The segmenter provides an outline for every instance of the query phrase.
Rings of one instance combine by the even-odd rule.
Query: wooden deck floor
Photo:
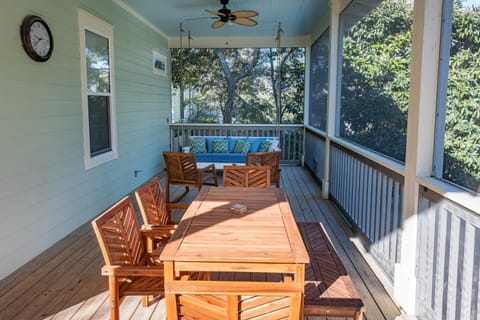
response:
[[[42,319],[63,320],[72,319],[109,319],[109,314],[107,278],[100,276],[100,269],[103,264],[103,260],[91,226],[87,223],[6,278],[0,281],[0,320],[15,319],[27,320]],[[282,167],[281,178],[281,186],[285,189],[297,221],[316,222],[323,223],[340,257],[356,286],[366,307],[365,320],[392,320],[400,315],[400,310],[391,299],[360,254],[350,241],[351,233],[339,217],[335,208],[330,202],[321,199],[319,186],[304,168],[293,166]],[[147,308],[142,308],[140,297],[128,297],[121,305],[120,313],[123,320],[165,319],[165,309],[164,300]],[[185,201],[189,201],[197,192],[193,189]],[[309,320],[324,319],[308,317]]]

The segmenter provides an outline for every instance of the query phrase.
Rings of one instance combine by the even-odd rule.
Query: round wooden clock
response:
[[[46,22],[41,17],[33,15],[27,15],[24,19],[21,25],[20,33],[23,46],[26,52],[33,60],[41,62],[46,61],[50,58],[53,50],[53,39],[52,34]]]

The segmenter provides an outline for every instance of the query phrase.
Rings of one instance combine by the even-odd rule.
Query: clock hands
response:
[[[44,40],[43,37],[39,37],[35,35],[32,36],[36,39],[38,40],[35,42],[34,42],[32,37],[32,42],[33,46],[37,46],[37,43],[38,45],[40,41]]]

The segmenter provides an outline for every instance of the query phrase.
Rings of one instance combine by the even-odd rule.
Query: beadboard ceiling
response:
[[[231,10],[255,10],[260,14],[254,19],[258,22],[258,26],[250,27],[242,26],[235,24],[227,24],[218,29],[211,29],[211,23],[216,20],[210,19],[214,16],[204,11],[207,9],[216,11],[222,7],[220,0],[114,0],[114,1],[137,14],[168,37],[173,45],[178,44],[180,36],[179,28],[181,22],[185,30],[183,43],[186,44],[188,31],[190,31],[192,46],[198,46],[207,39],[220,43],[237,42],[241,39],[255,44],[255,40],[271,42],[265,45],[273,45],[279,22],[283,30],[282,37],[285,41],[296,41],[294,39],[304,39],[310,37],[322,20],[328,17],[328,0],[231,0],[227,6]],[[207,18],[198,20],[188,20],[193,18]]]

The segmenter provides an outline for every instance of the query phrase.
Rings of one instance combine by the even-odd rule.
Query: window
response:
[[[310,88],[309,92],[310,96],[309,101],[309,122],[308,124],[322,131],[326,131],[326,117],[328,93],[328,71],[330,43],[329,38],[329,31],[327,30],[319,37],[311,47],[310,62]]]
[[[441,46],[437,106],[437,115],[433,175],[438,178],[447,180],[461,186],[480,193],[480,38],[480,0],[469,0],[461,1],[445,0],[443,8],[442,42]]]
[[[341,53],[339,78],[339,85],[340,91],[338,100],[336,134],[343,138],[401,162],[405,161],[410,66],[411,36],[413,13],[413,4],[409,1],[381,0],[360,1],[354,0],[342,13],[340,17],[340,43]]]
[[[116,125],[113,74],[113,27],[83,11],[79,10],[81,72],[84,143],[85,163],[86,170],[117,158]]]

